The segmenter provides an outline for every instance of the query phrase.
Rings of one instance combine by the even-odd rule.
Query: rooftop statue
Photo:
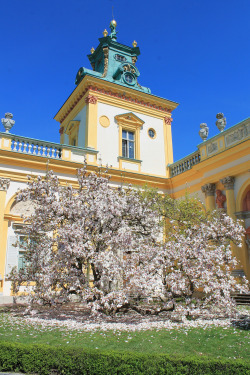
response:
[[[225,118],[223,113],[218,113],[216,116],[217,119],[216,124],[217,127],[220,131],[221,132],[223,131],[226,125],[226,118]]]
[[[201,123],[200,125],[200,129],[199,134],[203,141],[206,141],[208,136],[209,130],[209,129],[206,123]]]

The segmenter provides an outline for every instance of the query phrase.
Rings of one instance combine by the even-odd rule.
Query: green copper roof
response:
[[[78,71],[75,82],[77,86],[84,76],[88,75],[128,87],[144,92],[149,93],[151,92],[149,88],[143,87],[138,83],[138,78],[140,74],[136,66],[137,57],[140,55],[140,51],[135,42],[133,43],[133,47],[126,46],[117,42],[116,21],[112,20],[110,24],[111,34],[107,36],[107,30],[104,31],[104,37],[99,38],[99,44],[95,51],[94,48],[88,56],[90,61],[93,71],[82,67]]]

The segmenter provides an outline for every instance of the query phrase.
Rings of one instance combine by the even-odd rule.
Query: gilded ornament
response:
[[[132,44],[134,48],[137,46],[137,42],[134,40]]]
[[[95,51],[94,47],[92,47],[91,49],[91,53],[92,55]]]
[[[103,36],[106,37],[107,37],[108,33],[109,32],[105,29],[103,32]]]

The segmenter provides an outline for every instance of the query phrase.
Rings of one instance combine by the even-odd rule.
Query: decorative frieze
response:
[[[235,179],[233,176],[228,176],[220,180],[221,182],[224,186],[226,190],[232,190],[234,189],[234,185]]]
[[[0,191],[7,191],[7,190],[9,187],[10,183],[10,179],[6,178],[0,178]]]
[[[85,103],[87,104],[92,103],[90,104],[95,104],[97,103],[97,99],[96,97],[92,95],[88,95],[85,99]]]
[[[249,136],[250,130],[250,126],[249,124],[245,124],[245,125],[226,135],[225,139],[226,143],[226,146],[229,146],[242,140],[247,138]]]
[[[215,195],[216,185],[213,183],[208,183],[204,185],[201,188],[202,192],[205,193],[206,198],[208,196],[213,196]]]

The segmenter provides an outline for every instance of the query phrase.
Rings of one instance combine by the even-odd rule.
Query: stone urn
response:
[[[2,118],[1,121],[3,125],[5,128],[5,132],[8,133],[15,123],[15,122],[13,119],[12,121],[13,115],[12,113],[5,113],[5,118]]]
[[[224,129],[226,125],[226,118],[225,118],[223,113],[218,113],[216,116],[217,119],[216,124],[216,125],[220,132],[222,132]]]
[[[201,123],[200,125],[200,129],[199,134],[203,141],[206,141],[208,136],[209,129],[206,123]]]

